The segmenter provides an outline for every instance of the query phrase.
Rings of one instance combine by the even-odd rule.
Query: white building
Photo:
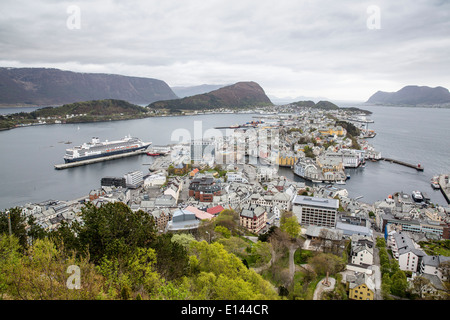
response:
[[[235,182],[244,183],[248,183],[248,180],[244,177],[242,173],[228,172],[226,173],[227,181],[228,182]]]
[[[157,173],[149,176],[144,180],[144,188],[147,188],[155,186],[162,186],[166,181],[166,175],[163,173]]]
[[[142,185],[144,181],[143,180],[143,172],[141,171],[132,171],[134,172],[130,172],[124,175],[126,182],[127,187],[132,188],[136,188]]]
[[[422,259],[426,255],[420,248],[408,235],[403,232],[392,232],[389,236],[390,238],[388,242],[391,246],[391,248],[393,255],[398,261],[400,269],[404,271],[410,271],[415,272],[419,271]]]
[[[336,152],[327,152],[325,155],[326,158],[331,158],[340,160],[345,168],[355,168],[359,167],[364,160],[364,153],[361,151],[353,149],[340,149]]]
[[[436,276],[442,281],[446,281],[449,279],[446,279],[442,272],[442,267],[441,269],[443,263],[449,263],[450,261],[450,257],[440,256],[426,256],[422,259],[420,267],[420,271],[422,274],[426,274],[434,276]]]
[[[298,222],[302,225],[311,225],[331,227],[335,228],[337,221],[337,211],[339,207],[339,200],[326,198],[321,198],[297,195],[293,200],[292,204],[293,212],[297,216]]]
[[[368,237],[363,236],[353,235],[351,239],[352,239],[351,246],[352,251],[351,252],[351,263],[358,265],[373,265],[373,241]]]

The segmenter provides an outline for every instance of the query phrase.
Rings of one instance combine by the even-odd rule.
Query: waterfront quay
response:
[[[403,161],[397,160],[391,158],[381,157],[380,160],[382,160],[397,164],[401,165],[415,169],[419,171],[424,171],[424,167],[420,164],[415,165],[413,164],[408,163]]]
[[[450,191],[449,174],[442,174],[441,176],[440,174],[438,181],[440,188],[441,191],[447,202],[450,204]]]
[[[144,150],[139,150],[137,151],[136,151],[125,153],[115,155],[107,156],[85,160],[78,161],[67,163],[54,165],[55,169],[60,170],[87,165],[95,163],[113,160],[122,158],[135,156],[144,154],[148,151]]]

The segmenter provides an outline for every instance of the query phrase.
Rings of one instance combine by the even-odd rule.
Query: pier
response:
[[[389,158],[383,157],[381,157],[380,160],[388,161],[389,162],[394,163],[408,167],[415,169],[419,171],[424,171],[424,167],[421,165],[420,164],[416,165],[412,164],[397,160]]]
[[[449,178],[449,174],[443,174],[439,176],[438,182],[440,186],[441,191],[444,196],[444,197],[449,205],[450,203],[450,189]]]
[[[66,169],[69,168],[82,166],[91,164],[101,162],[118,159],[128,157],[145,154],[147,152],[144,148],[144,150],[140,150],[132,152],[119,154],[115,155],[107,156],[96,158],[85,160],[67,163],[54,165],[55,169],[60,170]]]

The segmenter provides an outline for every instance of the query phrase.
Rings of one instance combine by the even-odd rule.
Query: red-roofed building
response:
[[[198,170],[200,169],[196,168],[192,170],[189,174],[191,178],[195,177],[195,175],[200,171]]]
[[[184,211],[188,211],[195,214],[196,218],[200,220],[204,220],[206,219],[211,220],[214,216],[211,214],[201,210],[197,208],[192,206],[189,206],[185,208]]]
[[[219,205],[211,208],[209,208],[207,210],[207,212],[213,215],[217,215],[222,211],[225,209],[221,206]]]

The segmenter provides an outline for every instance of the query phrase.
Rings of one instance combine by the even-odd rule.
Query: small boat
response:
[[[438,179],[439,179],[438,176],[436,176],[432,178],[431,181],[431,185],[433,189],[440,189],[440,184],[439,186]]]
[[[346,178],[347,176],[347,180],[351,178],[350,174],[347,174]]]
[[[230,128],[237,128],[241,127],[237,124],[233,125],[231,125]]]
[[[341,180],[340,181],[336,181],[336,184],[341,185],[345,185],[346,184],[345,181]]]
[[[150,156],[160,156],[161,154],[160,153],[148,152],[147,151],[147,155]]]
[[[432,181],[431,184],[432,188],[435,189],[440,189],[440,187],[439,183],[435,182],[437,181]]]
[[[412,193],[412,197],[415,202],[421,202],[423,201],[423,197],[420,191],[413,191]]]

